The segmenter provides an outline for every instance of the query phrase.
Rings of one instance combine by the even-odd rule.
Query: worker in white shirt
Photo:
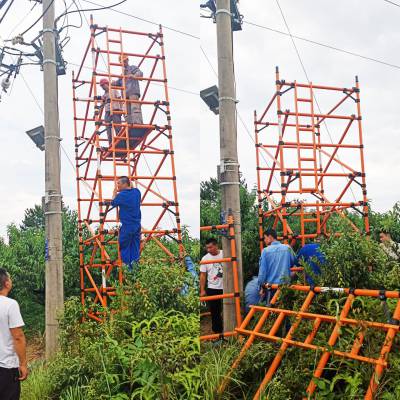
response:
[[[24,324],[17,301],[7,297],[12,288],[12,281],[9,275],[5,269],[0,268],[0,400],[20,400],[20,382],[26,379],[28,375],[26,352],[26,339],[22,328]]]
[[[211,238],[206,240],[206,248],[207,254],[203,256],[202,261],[206,261],[215,260],[215,263],[204,264],[200,265],[200,296],[202,297],[206,296],[223,295],[223,265],[219,260],[223,259],[223,252],[219,249],[217,239]],[[206,301],[211,314],[212,322],[212,329],[214,333],[223,333],[222,304],[222,299],[218,299],[216,300]]]

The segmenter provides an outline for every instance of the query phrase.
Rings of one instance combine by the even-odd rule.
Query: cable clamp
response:
[[[240,182],[220,182],[219,186],[220,184],[220,186],[229,185],[240,185]]]
[[[45,28],[41,31],[42,35],[44,33],[54,33],[59,32],[55,29],[47,28]]]
[[[63,214],[63,212],[61,211],[48,211],[44,212],[44,215],[50,215],[59,214]]]
[[[58,66],[58,64],[55,60],[49,59],[44,59],[42,62],[43,65],[48,63],[55,64],[53,65]]]
[[[217,16],[219,14],[226,14],[230,16],[231,17],[233,16],[231,12],[229,11],[231,10],[223,9],[218,9],[215,13],[214,15]]]
[[[55,135],[51,136],[47,136],[43,137],[46,139],[44,140],[49,139],[55,139],[60,141],[60,143],[63,139],[58,136],[54,136]]]
[[[219,97],[219,101],[225,100],[229,100],[232,101],[237,104],[239,101],[236,99],[232,97],[226,96],[221,96],[223,97]]]

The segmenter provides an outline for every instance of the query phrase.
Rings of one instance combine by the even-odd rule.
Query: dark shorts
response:
[[[19,376],[19,372],[18,368],[14,368],[10,369],[0,367],[0,400],[20,400],[20,382],[18,378]]]

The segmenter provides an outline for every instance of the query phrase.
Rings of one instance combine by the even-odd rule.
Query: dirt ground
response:
[[[30,363],[39,359],[43,359],[44,357],[44,337],[35,337],[33,338],[27,338],[27,359],[28,363]]]
[[[211,317],[208,315],[204,316],[202,316],[200,322],[200,334],[203,335],[211,334],[213,333],[211,327]]]

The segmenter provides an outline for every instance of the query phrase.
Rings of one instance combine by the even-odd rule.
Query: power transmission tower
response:
[[[220,147],[220,160],[219,173],[221,193],[222,212],[226,215],[230,211],[234,217],[237,247],[238,269],[238,275],[241,293],[243,289],[241,239],[241,232],[239,167],[237,149],[236,109],[235,86],[232,41],[232,25],[231,0],[217,0],[215,16],[217,31],[218,69],[219,101]],[[230,331],[235,329],[235,311],[234,298],[224,299],[223,313],[224,317],[224,331]],[[224,292],[229,293],[234,292],[233,285],[233,274],[232,269],[228,268],[224,272]],[[223,245],[224,257],[230,257],[230,246],[227,239],[223,239]]]
[[[60,136],[59,125],[57,75],[56,68],[56,32],[54,24],[55,8],[54,10],[55,0],[43,0],[43,63],[44,99],[45,154],[45,197],[44,201],[46,249],[46,318],[46,359],[51,358],[57,350],[59,325],[57,319],[58,314],[63,310],[64,299],[63,276],[62,222],[62,204],[60,178]]]

